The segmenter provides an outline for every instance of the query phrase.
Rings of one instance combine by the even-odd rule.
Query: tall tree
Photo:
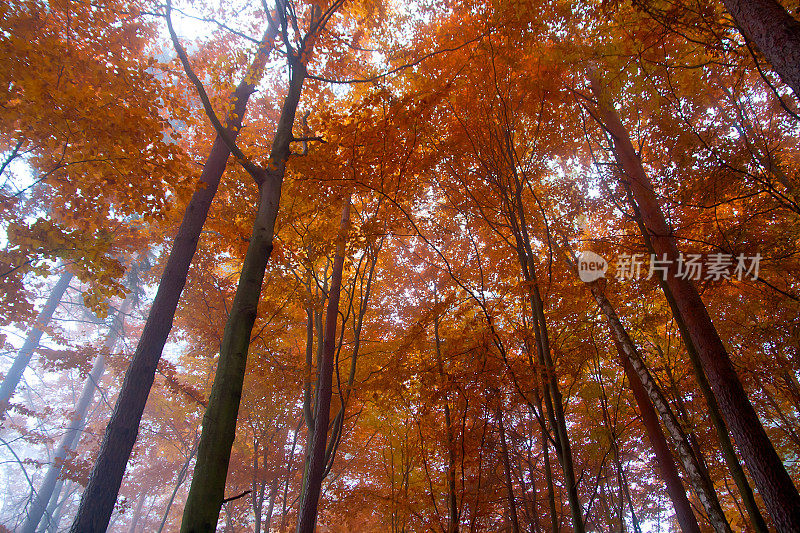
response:
[[[158,362],[170,331],[173,319],[193,256],[212,201],[216,193],[230,153],[230,148],[223,135],[235,138],[240,130],[248,100],[260,79],[278,29],[273,24],[267,31],[250,67],[231,98],[233,110],[224,133],[215,139],[200,178],[200,184],[192,195],[170,251],[158,289],[129,368],[126,372],[121,391],[105,433],[99,454],[82,497],[80,507],[72,527],[73,531],[104,531],[108,524],[130,454],[136,441],[140,421],[154,378]]]
[[[679,254],[674,235],[661,210],[652,185],[632,144],[626,130],[609,100],[608,92],[603,87],[597,74],[592,74],[591,84],[597,107],[597,118],[612,138],[617,164],[631,190],[658,259],[669,261],[666,280],[697,350],[710,384],[747,466],[774,522],[779,529],[789,531],[800,528],[800,495],[765,431],[738,377],[728,353],[713,324],[706,308],[691,280],[677,276],[678,258]]]
[[[60,303],[73,277],[72,273],[65,269],[52,289],[43,307],[39,313],[23,345],[18,352],[11,367],[6,374],[0,386],[0,420],[4,417],[9,407],[9,403],[35,351],[38,347],[42,336]]]

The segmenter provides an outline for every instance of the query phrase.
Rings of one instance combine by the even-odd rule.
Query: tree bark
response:
[[[509,509],[509,514],[513,533],[518,533],[520,531],[515,498],[513,488],[513,482],[505,429],[503,421],[501,407],[498,407],[497,413],[499,429],[501,441],[501,451],[504,469],[507,498]]]
[[[263,524],[264,522],[263,530],[265,533],[269,533],[270,529],[271,520],[280,483],[280,478],[276,475],[272,482],[270,486],[269,501],[267,511],[264,517]]]
[[[596,76],[591,75],[592,90],[597,100],[597,110],[600,120],[613,139],[615,156],[626,181],[630,187],[655,252],[660,258],[668,260],[670,264],[666,277],[666,283],[674,297],[678,313],[684,322],[719,406],[776,527],[781,531],[800,531],[800,496],[787,471],[766,433],[745,391],[704,304],[691,280],[676,277],[678,250],[675,237],[662,212],[650,181],[623,125],[614,109],[607,100]]]
[[[45,527],[39,527],[39,533],[57,533],[59,530],[59,524],[67,502],[75,491],[76,484],[73,482],[69,482],[66,495],[62,496],[60,500],[53,499],[48,507],[47,514],[52,517],[50,523]],[[56,493],[61,494],[64,481],[60,480]]]
[[[297,527],[297,533],[313,533],[316,522],[319,498],[327,461],[326,454],[328,443],[328,429],[330,418],[330,405],[331,401],[339,305],[347,236],[350,214],[350,197],[344,204],[331,277],[331,281],[326,312],[324,341],[322,355],[318,365],[319,373],[315,398],[313,438],[309,460],[307,464],[306,486],[300,506]]]
[[[720,411],[719,405],[709,384],[698,355],[696,348],[670,288],[664,279],[659,279],[659,283],[665,295],[685,345],[688,356],[693,368],[696,381],[706,402],[708,415],[714,427],[724,459],[739,491],[741,498],[749,517],[754,530],[758,533],[766,533],[768,530],[744,471],[738,459],[727,427]],[[626,183],[626,190],[647,249],[651,254],[655,254],[650,236],[641,218],[640,212],[629,186]]]
[[[611,304],[601,290],[597,282],[589,284],[592,294],[606,317],[613,340],[619,355],[619,359],[627,377],[647,434],[656,457],[658,468],[672,502],[681,530],[685,533],[699,533],[700,529],[678,471],[677,467],[649,396],[638,374],[630,362],[631,353],[635,358],[638,351],[619,320]]]
[[[607,320],[617,347],[626,357],[627,362],[631,365],[654,407],[658,412],[675,446],[679,458],[705,511],[712,526],[719,533],[729,533],[730,528],[720,505],[713,485],[703,473],[702,467],[694,453],[686,435],[662,392],[649,373],[640,354],[622,325],[613,307],[600,289],[598,282],[590,283],[591,291]]]
[[[172,326],[174,316],[210,205],[216,193],[231,151],[223,139],[217,134],[201,175],[200,184],[192,196],[182,220],[169,255],[153,304],[128,370],[103,439],[98,457],[81,500],[78,512],[72,527],[72,533],[105,532],[107,527],[130,455],[135,443],[142,414],[155,377],[156,367]],[[234,111],[228,122],[228,133],[234,140],[240,129],[248,100],[260,79],[275,36],[275,33],[266,35],[249,69],[232,95]]]
[[[181,526],[181,532],[215,531],[223,499],[231,448],[234,440],[252,328],[255,321],[266,266],[273,247],[274,228],[279,206],[282,184],[293,136],[292,129],[306,74],[305,66],[299,58],[294,57],[290,59],[292,77],[273,141],[270,159],[270,169],[263,171],[257,212],[233,303],[225,328],[215,377],[204,418],[197,460]]]
[[[732,15],[737,26],[743,35],[754,43],[770,63],[785,84],[792,88],[796,96],[800,98],[800,24],[777,0],[723,0],[723,4]]]
[[[33,353],[38,347],[45,328],[49,323],[63,296],[66,291],[73,276],[71,273],[64,271],[59,278],[48,297],[44,306],[37,316],[34,326],[27,336],[25,341],[14,360],[10,369],[6,374],[0,387],[0,422],[4,418],[9,406],[10,401],[32,357]]]
[[[52,462],[38,491],[37,491],[26,520],[21,529],[22,533],[34,533],[54,493],[54,489],[60,477],[66,459],[76,448],[86,423],[87,414],[96,390],[105,370],[105,354],[112,352],[121,335],[125,317],[131,308],[134,297],[132,293],[123,303],[114,317],[100,353],[96,356],[93,366],[87,378],[66,431],[54,453]]]

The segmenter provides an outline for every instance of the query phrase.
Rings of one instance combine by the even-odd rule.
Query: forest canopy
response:
[[[323,532],[594,531],[800,531],[800,24],[795,0],[586,1],[472,0],[397,2],[370,0],[242,0],[231,4],[177,0],[4,0],[0,2],[0,514],[0,532],[183,531]]]

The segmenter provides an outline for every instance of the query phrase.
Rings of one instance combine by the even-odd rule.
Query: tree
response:
[[[618,165],[627,180],[657,256],[672,261],[673,265],[666,274],[666,284],[671,290],[682,318],[685,322],[711,386],[758,489],[764,499],[770,513],[778,527],[789,530],[800,525],[800,496],[750,403],[722,342],[699,295],[690,280],[676,277],[678,251],[674,237],[660,209],[651,184],[620,120],[611,106],[598,78],[593,74],[592,89],[596,99],[598,118],[612,137]]]
[[[230,153],[230,149],[220,134],[215,141],[200,177],[201,184],[193,194],[177,233],[144,329],[123,383],[122,389],[104,437],[100,452],[81,501],[81,507],[73,525],[73,531],[103,531],[107,526],[131,450],[135,443],[140,421],[162,351],[172,325],[172,320],[185,282],[188,269],[197,246],[198,239]],[[248,98],[253,92],[267,59],[277,28],[267,32],[250,68],[232,96],[233,112],[227,126],[227,135],[235,136],[240,129]]]

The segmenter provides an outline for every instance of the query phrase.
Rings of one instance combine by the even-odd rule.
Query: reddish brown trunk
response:
[[[713,324],[704,304],[691,280],[677,277],[678,251],[674,235],[662,212],[651,183],[616,112],[604,97],[599,81],[592,75],[592,90],[598,102],[597,110],[605,128],[612,135],[617,163],[630,187],[658,258],[668,260],[670,265],[666,277],[666,284],[671,291],[682,319],[685,323],[717,401],[754,481],[777,528],[781,531],[800,531],[800,496],[757,416],[738,377],[728,354]]]
[[[699,532],[700,529],[678,472],[677,467],[665,436],[659,423],[655,408],[641,377],[631,362],[637,360],[641,371],[641,358],[635,346],[622,325],[611,303],[605,296],[599,282],[588,283],[591,291],[606,319],[622,365],[630,384],[635,400],[640,411],[647,434],[656,455],[657,464],[676,512],[676,516],[683,532]]]
[[[699,533],[700,529],[691,507],[686,491],[683,485],[674,459],[654,409],[641,382],[627,359],[620,350],[620,360],[630,384],[633,395],[639,410],[648,437],[656,457],[658,468],[672,502],[681,530],[685,533]]]
[[[174,241],[150,312],[135,352],[124,379],[121,390],[105,433],[98,457],[81,500],[78,512],[71,530],[75,533],[102,532],[106,531],[129,458],[137,437],[139,425],[155,375],[156,367],[172,326],[174,316],[210,205],[216,193],[230,153],[224,140],[217,135],[200,178],[200,185],[192,195]],[[233,95],[235,118],[228,123],[229,134],[235,138],[240,128],[247,102],[261,76],[269,51],[269,47],[261,47],[252,65]],[[265,38],[270,44],[275,35]]]
[[[497,414],[498,418],[499,429],[501,440],[501,448],[506,486],[506,490],[509,509],[509,514],[513,533],[519,533],[520,529],[517,513],[516,502],[513,489],[513,482],[505,429],[503,421],[501,408],[498,408]]]
[[[326,316],[322,356],[318,364],[318,384],[315,401],[313,438],[306,476],[306,488],[300,509],[297,527],[297,533],[314,533],[321,487],[325,472],[332,387],[340,296],[350,211],[350,201],[348,197],[343,208],[340,228],[332,272]]]
[[[783,81],[793,89],[796,96],[800,97],[800,22],[793,18],[777,0],[723,0],[724,5],[733,17],[736,24],[745,37],[753,41]]]

